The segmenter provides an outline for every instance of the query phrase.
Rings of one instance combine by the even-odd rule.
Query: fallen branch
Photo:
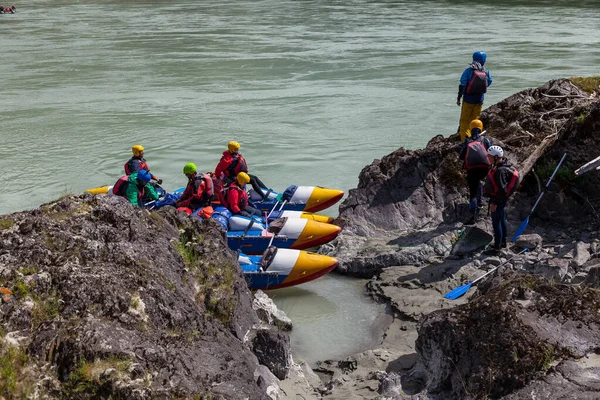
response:
[[[542,93],[541,94],[542,96],[550,98],[587,98],[590,96],[574,95],[550,95]]]

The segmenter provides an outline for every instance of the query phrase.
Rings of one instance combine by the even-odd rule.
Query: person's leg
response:
[[[471,121],[478,118],[481,112],[482,104],[471,104],[463,101],[461,112],[459,132],[461,142],[464,142],[467,132],[469,129]]]
[[[473,105],[463,101],[461,109],[461,113],[459,127],[459,131],[460,139],[461,143],[465,141],[466,135],[467,129],[468,131],[470,125],[470,121],[471,109]]]
[[[497,208],[497,211],[499,215],[499,222],[501,230],[500,245],[502,247],[506,247],[507,245],[507,225],[505,215],[505,210],[506,202],[502,202],[504,203],[499,204]]]
[[[261,196],[264,201],[266,198],[265,194],[262,189],[265,186],[262,186],[262,182],[254,175],[249,175],[250,179],[250,183],[255,192]]]
[[[263,188],[267,188],[267,187],[260,179],[260,178],[255,175],[249,175],[251,179],[251,180],[255,180],[258,185]]]
[[[255,216],[262,217],[262,214],[260,210],[255,208],[256,207],[248,206],[247,206],[245,210],[246,212]]]
[[[476,222],[478,209],[477,206],[477,191],[479,184],[479,180],[477,174],[472,171],[467,171],[467,182],[469,190],[469,202],[470,216],[465,224],[472,224]]]
[[[488,171],[487,168],[482,168],[477,170],[478,185],[477,186],[477,204],[478,208],[482,208],[483,206],[483,202],[482,195],[483,189],[481,181],[485,179],[487,175]]]
[[[503,215],[503,209],[500,209],[498,205],[495,211],[491,213],[493,232],[494,230],[494,249],[500,249],[501,242],[503,233],[502,231],[501,214]]]

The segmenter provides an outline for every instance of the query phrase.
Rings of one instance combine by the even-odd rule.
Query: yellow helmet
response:
[[[239,143],[235,141],[232,141],[228,143],[228,149],[230,152],[234,152],[240,148],[240,144]]]
[[[140,153],[144,151],[144,147],[141,145],[135,145],[132,147],[132,151],[135,157],[136,156],[140,156]]]
[[[475,119],[470,122],[470,129],[477,128],[481,131],[483,130],[483,125],[482,121],[478,119]]]
[[[244,172],[239,172],[236,178],[237,182],[241,185],[244,185],[250,182],[250,178],[248,174]]]

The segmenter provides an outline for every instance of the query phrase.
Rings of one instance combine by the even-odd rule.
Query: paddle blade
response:
[[[527,216],[527,217],[521,224],[513,236],[511,241],[514,242],[515,242],[518,237],[524,232],[528,224],[529,220],[529,216]]]
[[[471,282],[467,284],[454,289],[448,293],[444,296],[446,299],[453,300],[457,299],[465,294],[471,287],[473,283]]]

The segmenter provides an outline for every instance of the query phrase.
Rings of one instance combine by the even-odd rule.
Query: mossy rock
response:
[[[572,83],[581,89],[590,94],[600,89],[600,77],[573,77],[569,78]]]
[[[11,228],[15,223],[16,222],[10,219],[0,219],[0,230],[5,230]]]

